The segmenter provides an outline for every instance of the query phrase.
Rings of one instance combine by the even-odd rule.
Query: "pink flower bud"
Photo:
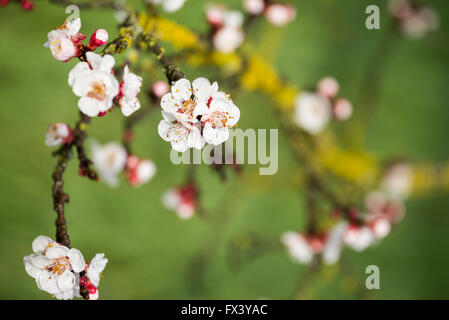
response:
[[[0,6],[3,7],[7,6],[9,4],[10,0],[0,0]]]
[[[346,120],[351,117],[352,113],[352,104],[346,99],[341,98],[337,100],[333,106],[333,111],[334,117],[338,120],[342,121]]]
[[[244,0],[243,6],[244,6],[245,11],[252,15],[258,15],[262,14],[265,8],[265,5],[264,0]]]
[[[31,11],[33,9],[34,5],[30,0],[23,0],[21,1],[21,5],[23,9],[23,10],[27,11]]]
[[[167,83],[163,81],[157,81],[153,84],[152,89],[152,91],[154,95],[158,98],[160,98],[165,94],[169,92],[169,87]]]
[[[206,15],[206,19],[208,23],[212,26],[216,28],[218,28],[223,25],[224,19],[224,10],[222,6],[218,5],[211,5],[207,10]]]
[[[95,50],[97,47],[102,46],[106,44],[108,40],[108,32],[104,29],[97,29],[92,35],[89,42],[88,47],[91,50]]]
[[[336,96],[338,94],[339,88],[339,84],[337,80],[335,78],[331,77],[325,77],[320,80],[317,86],[317,90],[319,94],[328,98],[332,98]]]

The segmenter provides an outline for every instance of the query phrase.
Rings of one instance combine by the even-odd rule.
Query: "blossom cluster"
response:
[[[212,42],[216,50],[223,53],[232,53],[244,42],[244,32],[242,31],[243,19],[243,14],[239,11],[226,10],[225,7],[219,4],[208,5],[206,15],[206,19],[212,28]]]
[[[389,234],[393,225],[397,224],[402,218],[405,210],[403,204],[410,191],[413,180],[413,174],[409,165],[400,163],[391,167],[386,173],[382,180],[381,189],[368,193],[365,199],[365,213],[360,213],[357,209],[353,209],[348,212],[347,221],[338,222],[329,232],[320,234],[302,233],[294,231],[289,231],[282,234],[281,240],[294,262],[305,264],[311,263],[315,255],[321,255],[324,264],[333,264],[338,261],[343,247],[345,245],[356,251],[360,252],[377,243]],[[340,212],[335,216],[340,217]]]
[[[389,12],[399,27],[400,31],[406,36],[412,39],[418,39],[422,38],[432,31],[437,30],[439,25],[439,18],[435,11],[429,7],[414,4],[409,0],[390,0],[389,5]]]
[[[73,20],[66,20],[62,26],[48,33],[48,40],[43,46],[50,48],[52,54],[55,59],[65,62],[77,57],[82,58],[86,61],[79,62],[70,72],[68,78],[68,82],[76,96],[80,97],[78,104],[79,110],[89,117],[102,116],[113,107],[114,102],[118,105],[125,116],[128,116],[140,108],[140,102],[137,97],[140,91],[142,83],[142,78],[130,72],[127,64],[124,68],[122,81],[119,83],[114,74],[113,68],[115,64],[115,60],[113,56],[109,55],[102,56],[94,52],[95,49],[106,44],[108,40],[108,34],[106,30],[102,29],[95,30],[86,46],[82,41],[87,37],[79,32],[81,27],[81,21],[79,17]]]
[[[325,77],[319,81],[315,92],[303,92],[297,95],[294,102],[295,106],[294,115],[294,122],[304,130],[311,134],[316,134],[322,131],[333,117],[338,120],[342,121],[348,119],[352,114],[352,104],[346,99],[337,97],[339,90],[339,84],[336,79],[329,77]]]
[[[26,271],[30,276],[34,278],[39,289],[45,291],[59,299],[67,300],[76,297],[80,297],[80,286],[85,287],[88,291],[88,300],[96,300],[99,296],[99,292],[98,288],[101,275],[108,261],[103,254],[96,254],[94,258],[89,263],[85,262],[83,255],[78,249],[73,248],[69,248],[60,244],[48,237],[40,235],[32,243],[33,254],[24,257],[24,263]]]
[[[205,78],[197,78],[191,83],[188,79],[182,78],[171,85],[171,92],[164,95],[161,99],[162,114],[163,118],[158,125],[158,133],[164,140],[170,142],[173,149],[179,152],[183,152],[190,148],[202,149],[206,142],[213,145],[218,145],[225,141],[229,138],[229,129],[236,125],[240,117],[240,111],[228,95],[221,91],[218,91],[218,84],[215,82],[211,84],[209,80]]]
[[[296,11],[294,7],[288,4],[284,3],[272,3],[271,1],[261,0],[243,0],[243,4],[245,11],[252,15],[264,15],[267,21],[271,24],[277,26],[283,26],[291,22],[295,19],[296,15]]]

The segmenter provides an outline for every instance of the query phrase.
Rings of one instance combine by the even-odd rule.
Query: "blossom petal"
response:
[[[68,253],[68,256],[74,272],[80,272],[84,270],[85,266],[85,262],[84,258],[82,254],[78,249],[72,248],[71,248]]]
[[[100,106],[99,108],[100,102],[96,99],[95,99],[87,97],[81,97],[79,101],[78,102],[78,106],[81,112],[90,117],[93,117],[98,115],[100,111]]]
[[[95,255],[95,256],[91,261],[87,270],[86,274],[89,279],[93,285],[98,286],[100,281],[100,275],[103,271],[108,263],[108,259],[104,257],[104,253],[100,253]]]
[[[281,238],[282,243],[286,246],[291,257],[295,262],[303,263],[307,264],[311,262],[313,258],[313,253],[306,241],[302,236],[296,232],[289,231],[284,233]]]
[[[177,109],[175,105],[177,102],[174,97],[172,93],[167,93],[161,97],[161,106],[164,111],[168,112],[175,113]]]
[[[73,292],[73,289],[75,285],[75,276],[73,272],[67,270],[57,277],[57,285],[60,291],[69,291],[69,290]]]
[[[36,237],[32,243],[32,246],[33,252],[38,253],[43,253],[48,244],[55,242],[52,239],[46,236],[41,235],[37,237]]]
[[[205,141],[209,143],[214,145],[218,145],[225,141],[229,138],[229,132],[228,128],[213,128],[211,124],[208,122],[204,125],[203,134]]]
[[[38,277],[36,280],[36,282],[38,286],[38,288],[51,294],[55,294],[60,291],[57,285],[58,277],[52,273],[49,272],[44,270]]]
[[[210,81],[206,78],[202,77],[198,77],[200,78],[195,79],[192,83],[193,92],[199,103],[207,103],[208,100],[211,96],[212,91],[212,87]]]
[[[45,254],[46,257],[50,259],[55,259],[68,256],[69,250],[67,247],[60,245],[56,246],[55,246],[48,248]]]
[[[190,82],[188,79],[182,78],[174,83],[171,89],[173,95],[176,100],[182,101],[190,99],[190,98],[192,94],[192,90]]]

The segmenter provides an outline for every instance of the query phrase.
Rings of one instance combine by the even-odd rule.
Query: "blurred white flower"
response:
[[[289,254],[294,261],[303,264],[308,264],[312,262],[314,255],[322,254],[323,261],[325,264],[330,265],[335,264],[339,259],[343,244],[343,237],[347,228],[347,223],[343,222],[338,224],[332,228],[328,234],[320,235],[303,235],[297,232],[289,231],[282,234],[281,241],[287,249]]]
[[[243,0],[243,6],[246,12],[253,15],[258,15],[262,14],[265,9],[265,5],[264,0]]]
[[[295,100],[295,110],[294,119],[297,124],[303,129],[308,132],[312,134],[316,134],[322,131],[329,121],[331,117],[331,105],[329,100],[317,94],[305,92],[298,95]]]
[[[119,92],[119,83],[111,72],[116,60],[110,55],[101,56],[93,52],[86,52],[87,62],[80,62],[69,72],[68,82],[75,94],[80,97],[78,104],[79,109],[88,116],[92,117],[97,116],[111,108],[113,104],[113,100]]]
[[[398,24],[400,29],[404,35],[412,39],[420,39],[424,37],[429,33],[438,29],[439,25],[439,18],[436,12],[432,9],[428,7],[419,5],[414,5],[408,0],[390,0],[389,5],[389,11]]]
[[[206,19],[208,23],[212,26],[216,28],[218,28],[222,26],[224,22],[224,18],[225,8],[223,5],[214,3],[215,4],[211,4],[207,5],[206,10]]]
[[[380,239],[382,239],[386,237],[390,232],[392,227],[390,222],[388,219],[381,217],[377,217],[369,221],[369,226],[371,229],[375,238]]]
[[[317,88],[317,92],[323,96],[329,98],[333,98],[338,94],[339,88],[339,84],[337,80],[333,77],[323,77],[318,83]]]
[[[66,62],[78,55],[78,45],[81,40],[85,39],[85,36],[79,33],[78,33],[81,27],[81,22],[80,18],[72,20],[66,20],[63,25],[56,30],[53,30],[48,33],[48,41],[44,43],[44,47],[50,48],[52,54],[55,59]]]
[[[186,184],[186,185],[168,190],[163,196],[162,200],[163,204],[167,209],[175,211],[180,219],[188,219],[192,217],[196,210],[197,195],[196,186],[193,184]]]
[[[276,26],[283,26],[293,21],[296,16],[296,12],[294,7],[290,5],[286,4],[269,4],[265,11],[265,16],[268,22]]]
[[[217,31],[214,35],[213,39],[213,43],[216,50],[223,53],[231,53],[235,51],[242,44],[244,40],[244,34],[241,29],[228,27],[223,27]]]
[[[58,299],[72,299],[76,296],[79,296],[79,277],[78,273],[84,270],[85,266],[84,257],[78,249],[72,248],[71,249],[59,244],[48,237],[44,236],[39,236],[32,242],[33,254],[24,257],[24,263],[27,273],[36,280],[37,285],[39,289],[47,292],[53,295]]]
[[[92,160],[99,173],[101,178],[108,184],[114,187],[118,185],[119,181],[117,176],[125,167],[126,162],[127,158],[127,153],[121,144],[114,142],[109,143],[105,145],[101,145],[94,141],[91,144]]]
[[[334,116],[337,120],[343,121],[348,119],[351,117],[353,110],[351,102],[346,99],[342,98],[338,98],[335,102],[332,107],[332,109]]]
[[[142,82],[142,78],[129,71],[128,65],[125,65],[124,70],[123,80],[120,84],[120,91],[118,97],[118,102],[121,108],[123,115],[128,116],[140,109],[140,102],[137,96],[141,90]]]
[[[155,97],[160,98],[158,99],[162,98],[162,96],[169,92],[170,89],[168,84],[164,81],[156,81],[152,86],[152,91]]]
[[[156,173],[156,168],[155,164],[151,161],[147,159],[140,159],[133,155],[127,158],[126,167],[127,179],[129,183],[133,186],[139,186],[150,181]]]
[[[52,147],[60,145],[68,142],[71,138],[71,132],[70,128],[67,124],[63,123],[54,123],[50,125],[49,126],[46,135],[45,144],[50,147]]]
[[[326,238],[323,250],[322,256],[324,264],[330,265],[335,264],[339,260],[343,245],[343,238],[345,233],[348,226],[346,222],[342,222],[335,225],[330,231]]]
[[[314,254],[305,237],[299,233],[293,231],[289,231],[282,234],[281,239],[282,244],[286,247],[291,258],[296,262],[304,264],[308,264],[312,262]]]
[[[163,9],[167,12],[173,12],[177,11],[183,7],[184,3],[187,0],[151,0],[152,3],[158,5],[158,4],[162,5]]]
[[[408,164],[404,163],[400,163],[395,165],[388,169],[382,180],[382,187],[388,195],[394,198],[399,200],[403,200],[407,198],[410,194],[412,190],[413,184],[413,171],[412,167]]]
[[[206,16],[209,23],[216,28],[212,41],[216,50],[223,53],[232,53],[242,44],[245,36],[243,30],[241,29],[243,22],[243,14],[239,11],[225,10],[221,5],[213,5],[208,8]]]
[[[374,243],[376,239],[371,229],[367,226],[359,226],[354,224],[350,224],[346,230],[344,236],[344,241],[346,245],[359,252],[364,250],[370,246]]]
[[[368,212],[368,219],[373,219],[380,218],[387,219],[389,222],[394,224],[399,222],[402,218],[404,214],[405,209],[402,203],[381,191],[372,191],[367,194],[365,198],[365,205]]]

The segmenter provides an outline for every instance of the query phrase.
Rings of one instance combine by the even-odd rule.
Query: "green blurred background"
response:
[[[303,228],[302,194],[288,183],[281,183],[296,166],[281,132],[278,175],[260,177],[255,185],[244,181],[259,169],[248,165],[240,180],[232,173],[227,183],[222,183],[217,175],[204,165],[199,170],[200,187],[206,207],[212,217],[208,223],[196,217],[184,222],[162,207],[160,199],[165,190],[184,181],[185,167],[172,165],[169,160],[169,145],[158,136],[156,128],[162,116],[156,111],[137,126],[134,147],[136,154],[153,159],[159,172],[150,183],[136,189],[129,187],[123,179],[119,188],[112,189],[103,183],[95,183],[78,177],[76,161],[71,162],[65,177],[65,186],[71,200],[66,212],[72,245],[82,251],[87,260],[98,252],[104,252],[110,260],[99,288],[102,299],[255,299],[259,298],[286,299],[301,285],[301,298],[373,298],[388,299],[449,298],[448,212],[449,198],[444,193],[408,200],[406,217],[380,245],[358,254],[345,249],[341,265],[325,268],[313,278],[309,276],[307,267],[295,265],[281,249],[261,252],[235,269],[229,267],[226,254],[230,238],[241,232],[253,232],[276,241],[283,231]],[[336,0],[306,1],[291,1],[297,8],[297,20],[283,30],[276,30],[260,20],[251,31],[261,48],[269,48],[263,38],[282,35],[283,45],[269,53],[278,69],[298,86],[314,85],[322,76],[332,75],[339,79],[343,95],[354,102],[356,114],[363,111],[364,105],[357,105],[357,99],[370,93],[361,91],[365,77],[375,62],[384,63],[377,107],[370,114],[366,145],[375,155],[406,154],[412,161],[442,162],[449,158],[447,139],[449,133],[448,84],[449,80],[448,1],[421,1],[433,5],[438,11],[441,21],[440,31],[418,42],[393,36],[385,50],[373,59],[380,42],[389,32],[386,1]],[[1,48],[0,53],[0,134],[2,141],[0,164],[0,299],[49,299],[49,294],[38,290],[33,280],[25,273],[22,257],[31,253],[31,242],[39,234],[54,236],[55,214],[52,210],[51,173],[55,163],[43,141],[47,125],[52,122],[74,123],[77,118],[76,98],[65,81],[75,62],[61,63],[53,59],[48,49],[42,47],[48,32],[65,19],[64,8],[39,0],[31,13],[23,12],[16,3],[0,9]],[[240,128],[277,128],[279,124],[264,95],[243,93],[236,102],[241,110]],[[121,112],[114,112],[102,119],[93,119],[87,133],[102,143],[121,139],[122,117]],[[111,39],[117,35],[112,10],[81,11],[82,32],[89,35],[99,27],[108,29]],[[205,30],[204,1],[188,0],[183,9],[169,17],[196,30]],[[371,291],[365,289],[365,267],[371,264],[379,265],[381,272],[381,290]],[[369,31],[365,28],[365,7],[370,4],[378,4],[381,10],[381,29]],[[199,75],[199,71],[187,67],[187,77],[191,79]],[[242,8],[239,0],[228,1],[230,8]]]

